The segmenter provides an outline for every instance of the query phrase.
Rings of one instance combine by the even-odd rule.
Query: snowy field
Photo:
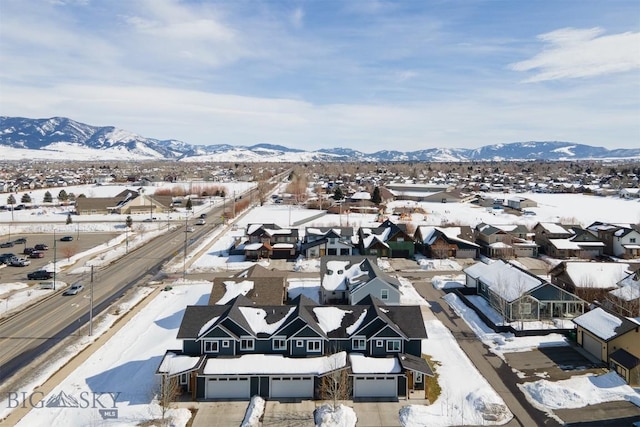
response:
[[[64,396],[79,397],[82,393],[121,392],[114,400],[119,420],[103,420],[96,408],[39,408],[32,410],[20,425],[27,426],[54,425],[78,426],[103,424],[114,425],[129,425],[159,417],[159,407],[152,397],[156,388],[154,372],[167,349],[180,348],[180,343],[175,337],[186,305],[207,303],[211,282],[176,284],[171,292],[163,292],[146,307],[125,327],[58,386],[47,398]],[[403,409],[400,420],[406,426],[445,426],[455,424],[504,424],[512,417],[504,403],[466,357],[449,331],[438,321],[430,320],[425,323],[429,336],[422,346],[439,364],[437,369],[443,394],[430,406],[410,405]],[[540,204],[534,217],[519,217],[491,212],[468,205],[442,204],[426,204],[427,215],[414,215],[413,221],[419,225],[440,225],[445,222],[454,222],[474,226],[479,220],[497,224],[524,223],[531,226],[540,221],[557,221],[568,217],[585,226],[596,220],[616,222],[640,222],[640,203],[631,201],[593,196],[526,194]],[[240,214],[235,229],[230,227],[224,234],[214,234],[191,251],[189,272],[236,270],[252,265],[239,258],[229,257],[227,252],[236,237],[242,236],[244,228],[250,223],[273,222],[285,227],[292,223],[304,226],[375,226],[375,215],[324,215],[320,212],[279,205],[268,205]],[[542,345],[567,345],[562,336],[518,338],[492,332],[460,302],[450,299],[450,303],[496,354],[515,351],[524,351]],[[22,210],[29,218],[14,218],[11,233],[47,232],[64,226],[66,212],[42,209],[40,214]],[[449,270],[433,282],[445,287],[457,286],[461,279],[459,266],[424,259],[417,263],[418,268]],[[302,293],[316,299],[320,280],[301,280],[290,280],[288,293],[292,296]],[[402,280],[402,303],[427,305],[409,282]],[[82,225],[90,230],[102,231],[113,230],[113,225],[105,222],[103,217],[82,216]],[[553,385],[560,393],[595,393],[578,381]],[[319,272],[318,261],[300,259],[295,264],[296,271]],[[0,284],[0,295],[24,291],[24,283]],[[0,232],[7,235],[11,212],[0,212]],[[35,387],[58,367],[45,367],[31,386]],[[184,411],[174,411],[176,426],[184,425],[189,415]],[[540,383],[526,392],[537,403],[537,390],[551,385]],[[635,392],[628,387],[616,396],[632,400]],[[121,240],[109,248],[116,256],[122,245]],[[93,262],[99,264],[104,250],[96,250]],[[95,196],[101,196],[109,186],[95,187]],[[167,270],[180,271],[182,264],[178,263]],[[87,268],[73,265],[67,268]]]

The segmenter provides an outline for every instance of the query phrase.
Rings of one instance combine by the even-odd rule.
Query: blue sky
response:
[[[490,144],[537,140],[567,141],[611,148],[636,148],[640,146],[640,5],[639,1],[539,0],[534,1],[358,0],[235,0],[213,1],[137,0],[0,0],[0,115],[40,118],[63,116],[94,125],[111,125],[148,137],[179,140],[194,144],[248,145],[270,143],[311,150],[345,146],[365,152],[392,149],[407,151],[434,147],[474,148]]]

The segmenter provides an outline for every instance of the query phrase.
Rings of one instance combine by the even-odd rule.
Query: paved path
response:
[[[428,281],[418,281],[413,283],[416,290],[431,304],[431,310],[426,310],[426,321],[430,315],[429,311],[451,331],[460,346],[481,374],[501,397],[515,417],[508,425],[525,427],[534,426],[560,426],[558,422],[531,406],[517,386],[518,379],[515,373],[499,357],[489,352],[487,347],[480,341],[466,323],[451,310],[444,301],[440,304],[443,293],[435,289]]]

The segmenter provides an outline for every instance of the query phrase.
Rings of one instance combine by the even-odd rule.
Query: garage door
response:
[[[271,379],[270,394],[272,398],[313,398],[313,377],[274,377]]]
[[[248,399],[250,396],[250,382],[248,377],[226,377],[224,378],[211,378],[207,379],[206,392],[206,398],[213,399]]]
[[[354,382],[354,397],[397,397],[397,380],[395,376],[385,377],[387,376],[372,376],[370,377],[355,377]]]
[[[601,360],[602,353],[601,346],[600,342],[591,336],[584,332],[582,334],[583,339],[582,343],[584,349],[598,358],[598,360]]]

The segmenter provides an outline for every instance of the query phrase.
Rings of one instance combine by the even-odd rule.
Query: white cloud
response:
[[[304,16],[304,11],[300,8],[296,8],[291,15],[291,22],[294,27],[298,29],[302,28],[303,24]]]
[[[603,36],[604,30],[598,27],[589,29],[565,28],[539,35],[539,39],[547,44],[547,48],[530,59],[511,64],[510,68],[516,71],[534,71],[538,73],[526,80],[528,82],[573,78],[589,77],[614,73],[624,72],[640,68],[640,33],[628,32]]]

